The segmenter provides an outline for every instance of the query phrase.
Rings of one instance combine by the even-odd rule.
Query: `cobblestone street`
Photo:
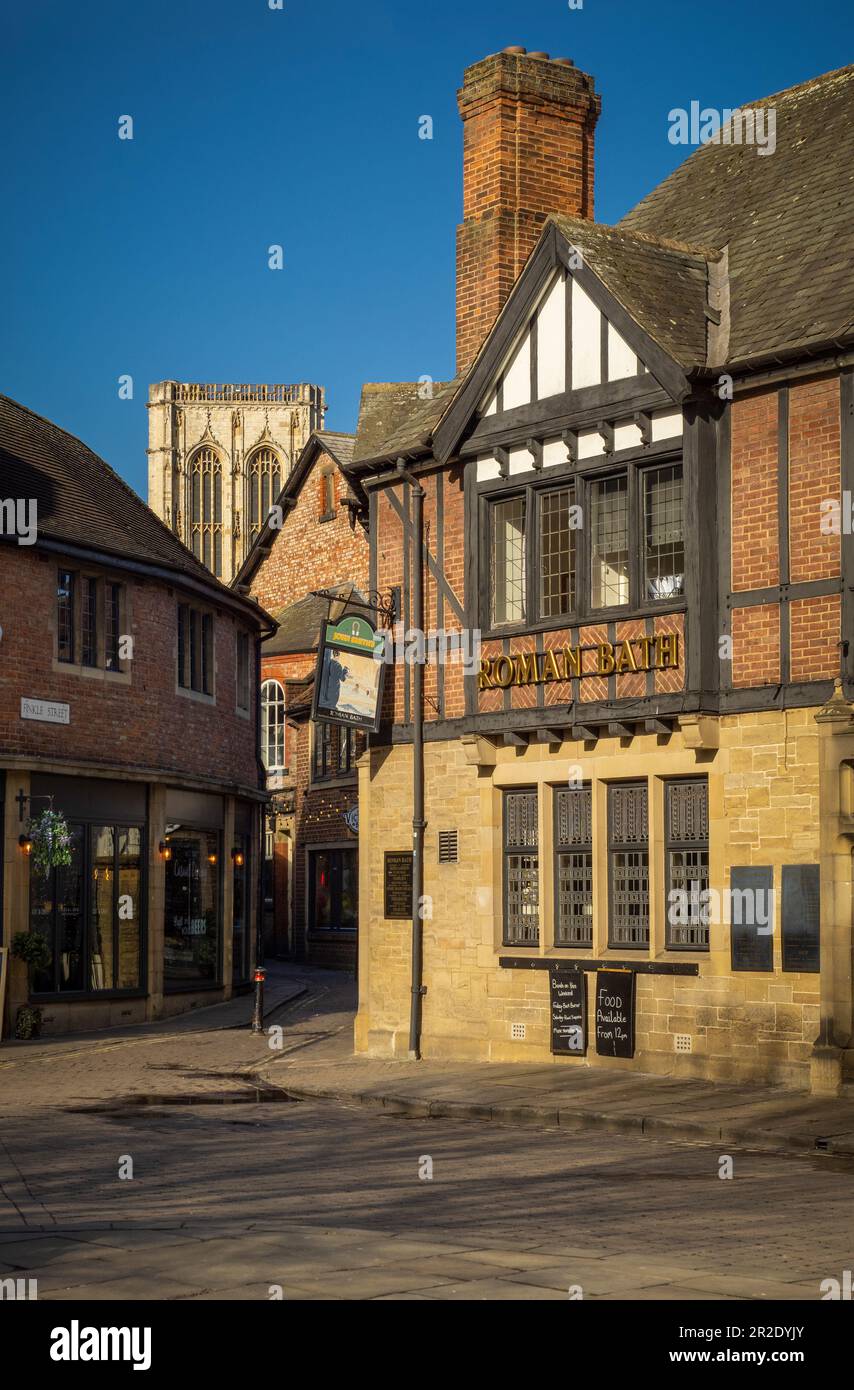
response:
[[[272,1056],[267,1041],[230,1027],[212,1031],[201,1016],[118,1036],[4,1047],[0,1053],[0,1277],[37,1279],[39,1299],[270,1299],[280,1287],[284,1299],[566,1299],[573,1285],[588,1299],[818,1299],[820,1282],[851,1266],[850,1160],[732,1150],[734,1179],[718,1178],[720,1148],[578,1129],[412,1116],[330,1100],[291,1101],[252,1090],[251,1071]],[[352,985],[343,976],[290,970],[294,999],[269,1019],[284,1026],[283,1049],[264,1075],[296,1076],[296,1058],[333,1064],[351,1049]],[[133,1179],[118,1177],[131,1159]]]

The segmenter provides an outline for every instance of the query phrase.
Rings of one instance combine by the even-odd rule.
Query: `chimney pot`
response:
[[[533,51],[526,55],[534,59],[549,60],[549,53],[542,51]]]
[[[527,51],[525,47],[521,46],[508,46],[503,51],[503,53],[511,55],[526,55]]]
[[[553,62],[558,65],[570,67],[575,67],[574,63],[572,59],[566,57],[554,58]]]

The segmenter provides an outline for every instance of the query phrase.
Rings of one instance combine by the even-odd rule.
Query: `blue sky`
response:
[[[327,388],[328,428],[354,428],[361,382],[449,376],[454,368],[454,235],[461,212],[461,134],[455,95],[465,66],[512,43],[570,58],[594,77],[603,102],[596,149],[596,219],[613,223],[686,156],[667,140],[667,112],[695,101],[718,108],[749,102],[850,61],[851,0],[775,0],[773,7],[728,1],[703,9],[673,0],[586,0],[574,11],[565,0],[362,0],[286,0],[278,11],[265,0],[41,0],[26,5],[5,0],[2,17],[6,61],[0,99],[5,194],[0,236],[4,288],[0,328],[0,389],[80,436],[145,496],[148,384],[169,377],[194,381],[319,382]],[[428,113],[435,123],[432,142],[418,139],[418,117]],[[284,246],[284,270],[268,269],[267,247]],[[134,400],[119,400],[118,377],[133,376]],[[134,120],[134,140],[118,140],[119,117]]]

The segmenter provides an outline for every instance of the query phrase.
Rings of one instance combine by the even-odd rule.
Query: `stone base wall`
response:
[[[780,933],[781,866],[819,862],[819,739],[812,709],[727,716],[719,721],[719,748],[691,748],[680,731],[661,741],[654,735],[601,740],[591,749],[578,743],[495,749],[495,766],[472,765],[460,740],[426,744],[424,983],[422,1050],[424,1057],[600,1066],[723,1080],[749,1080],[807,1088],[809,1061],[819,1025],[820,976],[782,972]],[[405,1055],[408,1047],[411,923],[383,919],[383,851],[410,848],[412,749],[400,745],[368,753],[360,765],[360,851],[363,867],[360,913],[360,1006],[356,1026],[356,1050],[377,1056]],[[775,874],[774,970],[762,974],[731,971],[729,925],[713,921],[708,953],[665,949],[664,782],[668,777],[708,776],[711,888],[728,888],[732,866],[770,866]],[[632,1060],[597,1057],[591,1027],[586,1058],[552,1057],[549,1047],[549,971],[500,968],[502,954],[564,961],[577,958],[699,963],[699,976],[638,975],[636,1051]],[[649,778],[651,951],[608,950],[606,784],[614,779]],[[566,785],[571,769],[594,787],[594,946],[586,952],[555,947],[550,787]],[[540,788],[540,946],[502,946],[502,789],[522,786]],[[438,833],[458,830],[459,863],[438,864]],[[676,1035],[689,1036],[691,1052],[676,1052]],[[525,1040],[511,1038],[513,1025],[525,1024]]]

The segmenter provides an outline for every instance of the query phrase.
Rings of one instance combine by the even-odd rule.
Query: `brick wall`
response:
[[[177,604],[195,600],[160,581],[136,579],[116,570],[109,577],[127,586],[128,634],[135,641],[127,678],[108,677],[103,671],[84,672],[55,663],[57,567],[75,568],[74,562],[23,547],[2,545],[0,555],[0,753],[61,760],[83,760],[105,766],[158,769],[252,787],[258,786],[254,693],[247,716],[236,711],[236,637],[238,630],[255,631],[224,608],[215,610],[215,704],[177,692]],[[21,696],[70,704],[70,722],[68,726],[20,719]]]
[[[260,564],[251,581],[251,594],[272,614],[303,597],[313,589],[324,588],[349,579],[363,587],[367,585],[369,551],[367,534],[358,523],[351,529],[348,511],[338,503],[353,494],[339,468],[325,451],[321,449],[298,495],[296,505],[289,511],[267,557]],[[328,469],[333,469],[334,519],[325,521],[319,519],[323,512],[321,476]]]
[[[840,499],[840,402],[838,378],[826,378],[792,386],[789,393],[789,522],[790,578],[793,583],[831,577],[840,574],[840,536],[821,534],[821,504],[824,499]]]

